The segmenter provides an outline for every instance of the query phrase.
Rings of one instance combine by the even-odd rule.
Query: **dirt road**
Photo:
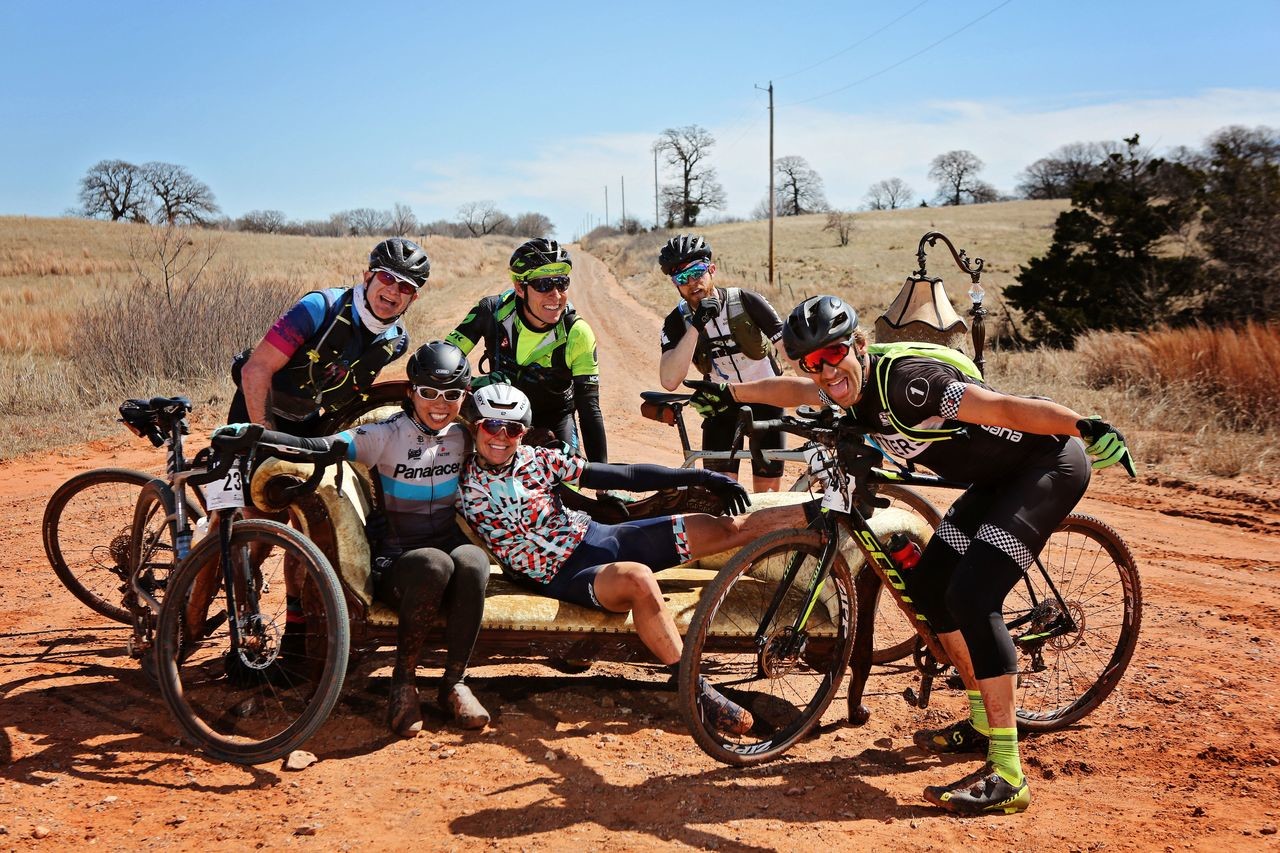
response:
[[[321,760],[302,772],[213,764],[181,744],[156,692],[124,650],[125,631],[89,613],[57,584],[40,550],[40,515],[50,492],[72,473],[108,463],[154,469],[159,457],[122,433],[121,438],[0,464],[0,551],[5,555],[0,617],[5,643],[0,689],[0,848],[241,849],[248,847],[315,849],[643,849],[669,846],[735,850],[854,848],[1040,850],[1276,850],[1280,811],[1280,683],[1275,630],[1280,611],[1280,495],[1244,498],[1234,484],[1132,484],[1114,471],[1097,478],[1081,508],[1108,519],[1129,541],[1141,568],[1146,605],[1141,643],[1125,680],[1106,704],[1073,730],[1028,740],[1022,745],[1035,803],[1024,816],[963,821],[944,816],[922,803],[921,788],[963,775],[973,765],[928,758],[909,744],[912,730],[958,711],[964,697],[944,692],[927,713],[910,708],[899,697],[911,674],[881,667],[869,684],[872,719],[863,729],[836,725],[772,764],[742,772],[714,764],[684,734],[669,690],[652,670],[603,665],[579,677],[537,666],[477,666],[472,683],[496,717],[486,732],[462,734],[434,716],[416,741],[395,741],[382,726],[391,657],[382,654],[350,676],[339,709],[308,747]],[[612,459],[674,461],[674,432],[637,416],[637,392],[655,385],[658,317],[632,300],[598,261],[576,251],[574,302],[598,333]],[[436,671],[425,668],[420,680],[428,697]],[[839,723],[839,700],[825,722]]]

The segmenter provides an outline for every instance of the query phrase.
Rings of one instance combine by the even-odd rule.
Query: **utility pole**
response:
[[[658,166],[658,148],[656,144],[653,149],[654,159],[654,194],[655,216],[655,231],[660,227],[659,210]]]
[[[769,96],[769,111],[770,115],[769,128],[769,225],[768,234],[768,281],[771,287],[775,285],[775,247],[774,232],[776,212],[776,203],[774,183],[774,117],[773,86],[771,80],[766,90]],[[757,90],[763,88],[756,85]]]
[[[607,228],[610,220],[609,215],[608,188],[607,189],[607,183],[604,187],[604,205],[605,213],[604,224]]]
[[[625,199],[625,176],[620,176],[621,190],[621,213],[620,230],[626,231]]]

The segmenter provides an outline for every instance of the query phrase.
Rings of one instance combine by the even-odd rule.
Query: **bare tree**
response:
[[[509,232],[512,236],[527,237],[547,237],[553,235],[555,230],[553,223],[546,215],[535,212],[527,212],[521,214],[511,221]]]
[[[386,234],[392,226],[392,214],[388,211],[369,208],[359,208],[344,212],[350,226],[350,233],[354,235],[361,235],[374,236]]]
[[[1020,175],[1015,194],[1023,198],[1036,199],[1069,198],[1078,183],[1087,180],[1095,180],[1101,176],[1103,164],[1107,163],[1110,155],[1121,151],[1121,146],[1114,142],[1076,142],[1064,145],[1027,167]]]
[[[197,232],[181,226],[173,227],[150,226],[141,234],[131,239],[127,248],[137,283],[144,291],[153,289],[161,291],[170,309],[180,307],[191,295],[218,253],[223,237],[219,235],[197,239]]]
[[[467,228],[462,223],[442,219],[423,224],[420,229],[422,234],[428,236],[444,236],[462,238],[472,236]]]
[[[805,158],[793,155],[778,158],[774,161],[776,210],[778,216],[795,216],[824,211],[829,208],[824,194],[822,178],[810,167]]]
[[[154,197],[156,222],[172,226],[178,224],[204,225],[220,212],[213,193],[207,185],[197,179],[182,165],[158,162],[150,162],[141,167],[142,174]]]
[[[133,164],[120,160],[103,160],[90,168],[82,179],[79,195],[82,206],[81,211],[84,216],[91,217],[105,216],[112,221],[127,219],[135,221],[146,221],[146,207],[150,198],[150,192],[141,169]]]
[[[246,213],[236,221],[236,227],[242,231],[261,233],[279,233],[285,228],[287,220],[283,211],[273,210],[253,210]]]
[[[509,224],[510,219],[508,215],[499,210],[491,200],[469,202],[459,207],[458,212],[462,224],[467,230],[470,235],[476,237],[498,232]]]
[[[961,205],[975,183],[977,174],[983,169],[985,164],[972,152],[965,150],[953,150],[940,155],[933,160],[928,174],[929,178],[939,182],[937,199],[946,205]]]
[[[708,130],[696,125],[665,129],[655,144],[655,150],[665,156],[665,164],[676,171],[676,183],[662,189],[669,224],[684,227],[696,225],[698,216],[703,209],[722,209],[725,203],[725,192],[716,178],[716,170],[704,163],[715,140]]]
[[[906,206],[914,192],[910,186],[901,178],[894,177],[879,181],[870,187],[866,196],[866,202],[869,209],[874,210],[891,210]]]
[[[823,230],[836,232],[841,246],[848,246],[851,232],[854,227],[854,217],[851,212],[836,210],[828,211],[826,223]]]
[[[408,205],[397,202],[390,213],[389,220],[389,233],[402,237],[415,232],[418,226],[418,222],[414,213]]]
[[[985,181],[979,180],[975,180],[971,182],[967,194],[970,202],[975,204],[996,202],[1000,200],[1001,196],[998,190],[991,184]]]

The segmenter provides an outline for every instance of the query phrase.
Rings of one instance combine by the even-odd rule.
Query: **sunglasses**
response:
[[[710,265],[700,263],[679,272],[671,276],[671,279],[677,287],[682,287],[698,281],[706,275],[710,273]]]
[[[566,275],[551,275],[525,281],[526,285],[532,288],[539,293],[545,294],[550,292],[554,289],[562,293],[566,292],[570,285],[570,277]]]
[[[508,438],[518,438],[524,434],[528,428],[520,422],[496,418],[486,418],[478,422],[479,427],[485,432],[490,435],[496,436],[505,431]]]
[[[378,282],[385,286],[394,287],[403,295],[412,295],[418,292],[418,286],[386,270],[380,269],[375,271],[375,277]]]
[[[798,362],[801,369],[806,372],[816,374],[822,372],[824,365],[836,366],[847,357],[851,349],[851,342],[846,341],[829,345],[801,357]]]
[[[415,386],[413,390],[422,399],[428,401],[433,401],[441,397],[448,402],[457,402],[465,395],[466,391],[462,389],[448,389],[442,390],[426,386]]]

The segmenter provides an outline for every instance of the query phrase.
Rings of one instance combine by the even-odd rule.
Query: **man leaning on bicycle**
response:
[[[958,814],[1017,813],[1030,806],[1030,789],[1020,763],[1015,714],[1016,651],[1002,617],[1003,600],[1051,534],[1084,494],[1092,471],[1120,462],[1133,475],[1133,461],[1121,432],[1097,417],[1086,417],[1048,399],[1011,396],[990,389],[970,361],[955,350],[919,344],[869,348],[855,309],[832,295],[805,299],[788,317],[781,336],[786,353],[810,377],[775,377],[737,384],[692,381],[695,402],[714,411],[728,411],[740,403],[768,403],[779,406],[834,405],[892,450],[948,479],[973,483],[945,515],[908,580],[910,595],[933,626],[965,684],[971,711],[969,718],[942,729],[916,732],[915,744],[933,753],[986,753],[983,767],[950,784],[925,788],[926,800]]]

